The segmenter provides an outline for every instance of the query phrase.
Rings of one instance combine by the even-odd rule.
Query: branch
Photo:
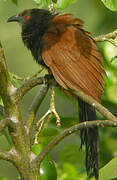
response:
[[[103,106],[94,99],[86,94],[80,90],[76,92],[76,91],[69,89],[68,91],[76,97],[79,97],[86,102],[91,105],[95,107],[102,115],[108,119],[113,120],[117,120],[117,118]],[[53,84],[57,86],[59,86],[54,79],[50,78],[42,77],[37,77],[39,78],[31,79],[25,83],[19,88],[17,90],[15,95],[17,96],[17,99],[21,99],[29,90],[37,85],[45,83],[45,84],[49,83],[47,84]],[[64,91],[66,91],[65,89]]]
[[[17,99],[17,101],[21,100],[24,95],[30,90],[34,87],[38,85],[45,84],[49,83],[48,82],[48,79],[44,77],[36,77],[38,78],[31,79],[25,82],[22,86],[18,88],[15,94],[15,95]]]
[[[16,147],[12,147],[12,149],[8,151],[4,151],[0,150],[0,159],[8,161],[14,164],[16,168],[17,167],[18,168],[19,159],[20,157],[15,148]]]
[[[101,42],[108,41],[113,44],[113,45],[117,47],[116,43],[109,39],[112,39],[110,38],[115,39],[117,36],[117,29],[112,32],[104,35],[100,35],[100,36],[94,38],[94,39],[97,43],[98,41]]]
[[[10,83],[9,76],[7,69],[6,61],[5,58],[4,53],[1,42],[0,43],[0,94],[4,102],[7,101],[5,97],[6,97],[8,92],[7,91],[8,87]]]
[[[11,83],[7,67],[5,58],[4,54],[4,50],[3,50],[1,42],[0,43],[0,96],[2,97],[3,103],[5,107],[6,110],[9,111],[9,112],[6,113],[9,113],[10,111],[12,108],[12,106],[14,106],[13,102],[12,97],[11,97],[14,92],[16,89]]]
[[[49,8],[49,9],[53,14],[57,14],[58,12],[56,8],[54,8],[53,2],[54,1],[50,0],[50,4],[48,8]]]
[[[10,150],[8,151],[1,151],[0,149],[0,159],[12,162],[15,164],[15,162],[19,159],[17,157],[17,153],[14,147]]]
[[[0,159],[7,160],[7,161],[11,160],[11,158],[10,154],[6,151],[1,151],[0,149]]]
[[[7,118],[0,120],[0,130],[1,132],[3,128],[7,126],[13,131],[14,128],[15,130],[17,125],[16,122],[11,119],[13,118],[9,119],[11,118]]]
[[[76,92],[77,91],[69,90],[72,94],[78,97],[79,97],[86,102],[97,109],[102,115],[108,119],[117,121],[117,117],[113,115],[110,111],[103,106],[94,99],[86,94],[80,90]]]
[[[19,75],[13,74],[13,78],[17,80],[24,81],[26,81],[37,77],[44,69],[44,67],[40,67],[42,68],[36,73],[30,77],[26,77],[26,78],[18,76]]]
[[[43,84],[40,89],[39,91],[34,98],[32,103],[29,108],[27,116],[27,119],[25,125],[28,127],[31,134],[32,136],[32,130],[34,123],[34,121],[37,111],[43,100],[48,91],[49,87],[48,84]]]
[[[112,113],[107,110],[109,109],[107,109],[94,99],[86,94],[80,90],[76,92],[76,91],[69,89],[68,88],[68,93],[69,92],[72,94],[74,95],[72,96],[79,97],[86,102],[91,105],[95,107],[102,115],[108,119],[113,120],[117,120],[117,119]],[[35,86],[41,84],[45,83],[46,85],[46,83],[50,84],[54,84],[55,86],[59,86],[54,79],[50,78],[42,77],[37,77],[39,78],[32,79],[23,84],[20,88],[18,88],[15,95],[17,96],[17,99],[20,99],[24,96],[27,92],[28,91]],[[66,91],[67,91],[67,90],[63,90]],[[19,95],[19,98],[18,97]]]
[[[57,144],[63,139],[67,136],[68,136],[77,131],[82,129],[83,128],[91,128],[96,126],[105,127],[117,127],[117,121],[105,120],[96,120],[94,121],[88,121],[81,123],[79,123],[63,131],[50,142],[36,158],[35,158],[33,163],[36,162],[40,164],[45,157],[49,152],[50,151],[51,151],[56,144]]]
[[[57,85],[58,86],[56,81],[55,81],[51,75],[49,75],[51,76],[47,75],[43,77],[39,77],[32,79],[31,79],[25,82],[22,86],[17,89],[15,93],[15,98],[16,96],[17,101],[21,100],[24,95],[30,90],[34,87],[38,85],[45,84],[47,84],[52,85],[50,84]]]

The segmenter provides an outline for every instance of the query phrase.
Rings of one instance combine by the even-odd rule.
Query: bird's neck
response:
[[[42,37],[47,30],[54,16],[50,14],[48,15],[47,13],[47,16],[42,19],[38,19],[40,20],[35,23],[32,19],[32,23],[26,25],[22,30],[22,39],[24,43],[25,46],[30,50],[31,50],[31,52],[35,60],[42,65],[44,65],[44,61],[43,63],[41,56],[42,45],[43,47]]]

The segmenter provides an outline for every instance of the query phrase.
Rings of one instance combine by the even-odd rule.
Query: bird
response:
[[[18,22],[21,27],[21,34],[22,40],[25,46],[31,51],[32,55],[38,64],[42,65],[51,73],[58,84],[63,90],[68,91],[70,89],[76,91],[76,92],[80,90],[100,103],[101,103],[101,96],[104,90],[104,86],[105,84],[104,80],[105,72],[103,65],[103,59],[96,45],[96,43],[89,32],[84,30],[83,27],[84,21],[78,18],[75,18],[72,14],[68,13],[53,13],[46,9],[33,8],[35,9],[28,9],[24,10],[18,14],[12,16],[8,18],[7,22]],[[85,163],[87,174],[92,173],[94,174],[96,180],[100,179],[99,178],[99,160],[98,156],[99,152],[99,144],[98,127],[91,128],[83,128],[80,132],[81,144],[80,148],[82,149],[82,146],[85,145],[86,152],[85,159]],[[96,112],[94,107],[85,102],[80,98],[76,98],[78,102],[79,122],[82,122],[96,120]]]

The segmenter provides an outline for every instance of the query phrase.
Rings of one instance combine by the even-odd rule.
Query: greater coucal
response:
[[[13,16],[8,19],[8,22],[17,21],[21,26],[22,30],[21,34],[24,44],[31,52],[36,62],[46,67],[53,75],[58,84],[64,89],[66,90],[69,88],[76,91],[82,90],[83,92],[92,97],[99,102],[101,102],[101,95],[103,91],[104,82],[103,75],[105,74],[102,63],[102,57],[97,48],[95,41],[91,38],[90,33],[82,29],[83,21],[77,18],[75,18],[70,14],[53,14],[49,11],[44,9],[29,9],[25,10],[17,15]],[[93,170],[96,179],[98,179],[98,127],[88,128],[80,130],[81,144],[81,148],[84,144],[86,147],[86,166],[87,174]],[[96,120],[96,113],[94,107],[88,104],[79,98],[78,97],[79,107],[79,121],[82,122],[87,121]]]

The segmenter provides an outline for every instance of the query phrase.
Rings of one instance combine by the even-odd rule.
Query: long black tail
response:
[[[81,149],[83,144],[84,145],[86,146],[86,166],[87,174],[89,174],[89,172],[93,172],[96,179],[97,180],[98,180],[98,148],[99,150],[98,141],[98,128],[96,127],[92,128],[85,128],[80,131],[81,145]],[[78,98],[79,108],[79,122],[83,122],[87,121],[96,120],[96,113],[94,107],[91,106],[82,100]]]

